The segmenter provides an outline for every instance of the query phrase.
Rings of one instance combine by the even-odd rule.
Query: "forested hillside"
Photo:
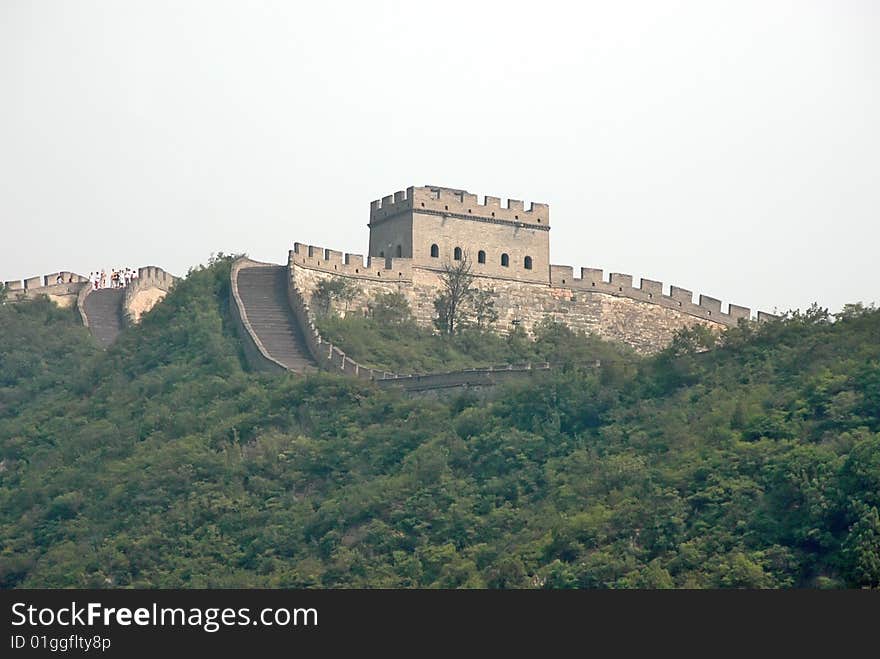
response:
[[[229,258],[192,271],[163,302],[103,353],[72,314],[43,301],[0,305],[0,587],[489,587],[493,588],[826,587],[880,587],[880,312],[852,306],[835,319],[819,308],[760,326],[730,330],[718,347],[699,331],[682,334],[666,352],[645,360],[547,325],[537,345],[509,349],[553,361],[560,355],[580,354],[574,365],[495,393],[489,401],[465,395],[446,399],[414,398],[329,374],[307,378],[247,373],[227,314]],[[360,341],[372,351],[381,341],[381,328],[371,327]],[[456,350],[456,359],[475,358],[474,348],[437,344],[436,350]],[[487,341],[495,361],[506,340]],[[585,363],[599,355],[602,367]]]

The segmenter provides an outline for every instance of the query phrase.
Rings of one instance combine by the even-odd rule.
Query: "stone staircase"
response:
[[[300,374],[317,371],[319,367],[334,373],[373,381],[381,388],[398,387],[412,393],[494,387],[515,378],[522,378],[550,370],[548,363],[510,365],[417,375],[401,375],[363,366],[348,357],[337,347],[323,340],[315,326],[307,304],[297,290],[288,291],[289,270],[286,266],[257,262],[242,257],[232,267],[232,312],[236,317],[238,330],[243,340],[246,357],[252,368],[265,371],[290,371]]]
[[[124,289],[101,289],[90,292],[85,298],[83,305],[83,310],[87,320],[89,330],[101,346],[105,348],[113,343],[123,328],[122,321],[122,306]]]
[[[310,356],[300,329],[290,308],[287,293],[287,266],[255,266],[241,268],[237,275],[237,287],[242,309],[242,313],[256,338],[270,358],[288,370],[301,374],[317,370],[315,363]]]

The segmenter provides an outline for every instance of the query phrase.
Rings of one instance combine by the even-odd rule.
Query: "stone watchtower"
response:
[[[473,273],[477,275],[544,283],[550,283],[549,238],[549,208],[548,204],[534,203],[526,211],[522,201],[508,199],[506,207],[502,207],[500,198],[486,196],[483,203],[478,203],[477,195],[461,190],[436,186],[412,187],[371,203],[369,253],[371,257],[410,258],[416,266],[440,269],[447,263],[466,257],[471,262]]]

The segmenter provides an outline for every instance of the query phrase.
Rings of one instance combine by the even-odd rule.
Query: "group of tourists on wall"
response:
[[[90,273],[89,279],[93,290],[109,288],[124,288],[129,285],[132,281],[138,277],[138,273],[136,269],[130,268],[122,269],[111,269],[109,273],[104,269]]]

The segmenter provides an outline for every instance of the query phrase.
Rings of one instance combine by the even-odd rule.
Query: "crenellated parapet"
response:
[[[724,308],[721,300],[701,293],[695,300],[693,291],[675,285],[669,286],[669,293],[664,293],[664,283],[642,277],[635,287],[633,275],[621,273],[608,273],[607,277],[602,269],[582,267],[577,277],[572,266],[550,265],[550,286],[559,289],[568,289],[573,292],[586,291],[624,298],[655,305],[726,326],[735,326],[740,319],[750,320],[752,316],[750,308],[730,303]],[[289,254],[289,266],[302,267],[331,274],[375,281],[412,283],[415,271],[420,271],[424,267],[413,263],[413,259],[367,257],[357,254],[350,254],[318,246],[295,243],[294,248]],[[758,320],[766,320],[775,316],[759,311]],[[475,274],[479,277],[481,272],[475,270]]]
[[[412,281],[412,259],[389,257],[365,257],[360,254],[351,254],[311,245],[307,245],[297,242],[289,253],[289,264],[344,276],[377,281]]]
[[[511,223],[549,230],[549,205],[544,203],[531,202],[527,208],[522,200],[507,199],[506,205],[502,205],[501,198],[485,195],[481,201],[478,195],[461,190],[438,186],[427,186],[417,187],[412,186],[370,203],[370,225],[378,224],[386,220],[406,212],[426,213],[495,222]]]
[[[476,286],[493,291],[499,317],[493,326],[503,333],[518,325],[528,331],[543,319],[547,318],[608,339],[619,340],[646,354],[661,349],[678,329],[698,323],[718,329],[736,326],[740,320],[752,320],[752,310],[736,304],[723,304],[721,300],[704,294],[695,296],[691,290],[673,285],[666,289],[662,282],[645,278],[634,281],[633,275],[584,267],[576,274],[572,266],[550,265],[543,281],[530,281],[495,270],[486,274],[476,263],[473,271]],[[366,258],[321,247],[297,243],[289,255],[289,267],[292,273],[302,270],[297,276],[306,295],[311,295],[319,277],[331,275],[356,278],[362,281],[361,293],[346,305],[346,313],[366,312],[372,296],[395,289],[406,297],[418,322],[430,327],[436,314],[434,302],[442,284],[436,268],[429,267],[431,263],[405,258]],[[774,318],[769,314],[760,311],[756,316],[759,323]],[[396,284],[389,290],[384,284]]]
[[[141,316],[162,300],[179,279],[175,276],[156,266],[146,266],[138,269],[138,277],[131,279],[129,284],[125,287],[122,306],[124,320],[126,325],[137,324],[140,320]]]
[[[86,283],[88,279],[76,273],[69,271],[62,271],[44,275],[31,277],[23,280],[14,280],[4,282],[5,287],[11,291],[28,291],[35,292],[39,289],[44,289],[52,287]]]
[[[73,306],[81,289],[88,286],[88,279],[70,271],[61,271],[44,275],[32,277],[22,280],[5,281],[4,285],[9,293],[9,299],[13,301],[31,299],[44,295],[60,306],[65,307]]]
[[[155,266],[146,266],[138,269],[138,274],[137,278],[133,279],[132,283],[142,284],[164,289],[170,290],[178,278],[159,267]]]
[[[628,298],[642,302],[653,304],[727,326],[735,326],[740,319],[750,320],[752,312],[749,308],[729,303],[726,311],[722,311],[722,302],[715,298],[701,294],[695,303],[693,291],[676,286],[670,286],[668,295],[663,293],[663,282],[641,278],[638,287],[634,287],[632,275],[620,273],[609,273],[607,280],[602,269],[580,268],[580,276],[576,277],[572,266],[551,265],[550,272],[551,286],[579,291],[587,291]],[[757,320],[764,320],[771,315],[759,311]]]

